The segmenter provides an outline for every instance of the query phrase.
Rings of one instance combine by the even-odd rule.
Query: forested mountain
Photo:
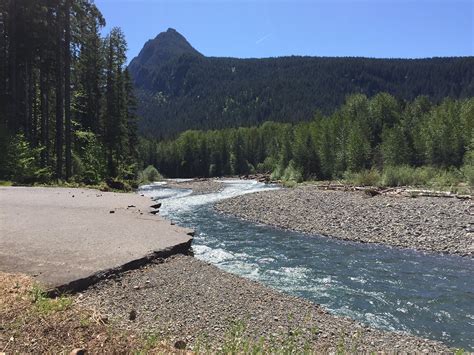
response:
[[[245,59],[206,57],[197,52],[176,30],[170,29],[147,43],[139,55],[131,62],[129,69],[139,98],[140,129],[142,133],[156,138],[172,136],[185,129],[209,129],[256,125],[268,120],[280,122],[296,122],[310,120],[316,111],[329,114],[342,105],[349,94],[361,93],[370,97],[380,92],[386,92],[401,100],[412,100],[420,95],[425,95],[436,104],[446,97],[463,98],[474,96],[474,57],[415,59],[332,58],[326,57],[288,57],[257,59]]]
[[[106,21],[92,0],[1,0],[0,6],[0,178],[22,182],[47,181],[53,179],[62,179],[96,183],[107,177],[126,179],[135,176],[137,161],[137,150],[136,117],[134,113],[135,101],[132,84],[126,68],[126,43],[124,35],[119,28],[114,28],[105,39],[99,34]]]
[[[165,32],[161,33],[154,39],[146,42],[139,56],[134,58],[131,62],[128,69],[133,75],[136,82],[140,82],[140,87],[144,89],[153,90],[155,77],[154,73],[158,71],[169,62],[184,55],[188,55],[196,57],[202,57],[202,55],[190,45],[184,37],[175,30],[170,28]]]

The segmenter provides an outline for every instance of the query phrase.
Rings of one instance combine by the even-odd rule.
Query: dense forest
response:
[[[153,165],[166,175],[178,177],[240,175],[255,172],[272,173],[274,178],[292,181],[307,179],[333,179],[369,170],[383,172],[392,167],[424,167],[441,168],[472,182],[474,153],[474,58],[440,58],[417,60],[384,60],[360,58],[320,58],[298,57],[259,59],[207,58],[195,50],[179,33],[171,29],[146,44],[139,56],[126,68],[126,40],[121,30],[115,27],[105,38],[100,35],[106,21],[91,0],[0,0],[0,174],[0,180],[12,180],[20,183],[66,181],[96,184],[102,181],[134,180],[142,166]]]
[[[0,0],[0,146],[0,180],[7,179],[23,182],[62,180],[95,183],[107,178],[129,179],[135,176],[137,168],[137,118],[134,112],[136,104],[131,80],[126,69],[126,42],[123,34],[119,28],[114,28],[104,39],[100,33],[106,22],[92,0]]]
[[[424,174],[437,174],[444,169],[458,175],[457,180],[474,182],[474,99],[455,100],[447,98],[435,105],[425,96],[421,96],[410,102],[401,101],[386,93],[380,93],[371,98],[359,93],[349,96],[343,106],[330,115],[316,114],[311,121],[294,124],[267,122],[257,127],[253,127],[206,131],[189,130],[179,135],[178,139],[165,141],[143,141],[140,154],[148,163],[156,166],[166,175],[179,177],[237,175],[243,175],[256,172],[273,174],[276,179],[299,181],[306,179],[333,179],[342,178],[352,173],[358,173],[372,169],[372,173],[398,171],[402,168],[429,166],[433,169],[419,170]],[[409,178],[415,178],[416,168],[408,171]],[[391,186],[394,181],[386,181]]]
[[[311,120],[316,110],[328,116],[343,104],[347,95],[360,93],[371,97],[380,92],[386,92],[401,100],[411,101],[421,95],[426,95],[433,103],[438,103],[448,96],[454,99],[474,97],[474,57],[417,59],[327,58],[323,57],[288,57],[257,59],[217,58],[204,56],[198,52],[175,30],[169,29],[146,43],[139,56],[133,59],[129,67],[139,100],[140,132],[152,138],[171,138],[188,129],[217,129],[261,125],[264,121],[286,122],[293,123]]]

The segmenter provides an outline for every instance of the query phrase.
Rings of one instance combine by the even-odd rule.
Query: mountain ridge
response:
[[[437,103],[445,97],[461,98],[474,96],[474,57],[445,57],[402,59],[367,58],[363,57],[327,57],[293,56],[265,58],[208,57],[195,50],[183,36],[173,29],[169,29],[146,43],[139,55],[133,59],[129,67],[139,101],[140,129],[142,133],[160,138],[166,138],[187,129],[211,129],[252,125],[268,120],[284,122],[294,122],[311,119],[316,111],[330,113],[340,106],[348,94],[360,93],[372,96],[382,91],[387,92],[402,100],[409,100],[424,94]]]
[[[161,66],[165,64],[174,58],[181,56],[185,54],[199,56],[203,55],[191,46],[184,36],[183,36],[173,28],[168,28],[166,32],[159,33],[155,38],[147,41],[137,57],[133,58],[128,67],[131,75],[135,78],[139,78],[146,81],[146,77],[155,71]]]

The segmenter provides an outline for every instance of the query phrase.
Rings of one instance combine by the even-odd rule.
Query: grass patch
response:
[[[179,353],[181,352],[163,343],[158,342],[158,338],[153,336],[143,337],[133,331],[124,330],[106,322],[102,316],[95,310],[82,308],[73,296],[64,296],[56,298],[48,298],[40,287],[33,282],[32,278],[25,275],[9,274],[0,272],[0,284],[2,288],[0,295],[0,351],[8,354],[13,353],[70,353],[73,349],[82,348],[91,354],[100,353],[134,353],[139,349],[145,349],[145,353]]]
[[[469,178],[463,171],[455,168],[445,169],[439,169],[432,167],[420,167],[416,168],[408,166],[400,166],[396,167],[388,167],[383,170],[382,184],[385,186],[407,186],[420,187],[438,190],[448,191],[456,193],[470,193],[471,188],[467,182]]]
[[[73,302],[73,298],[62,295],[56,298],[49,298],[41,287],[37,285],[33,285],[31,293],[36,310],[41,313],[47,315],[56,312],[60,312],[64,311],[70,307]]]
[[[344,182],[358,186],[395,187],[414,187],[453,192],[453,193],[468,194],[472,193],[474,176],[474,169],[467,165],[461,169],[449,168],[451,169],[442,169],[431,167],[414,167],[404,165],[400,166],[388,166],[381,172],[375,169],[366,170],[356,173],[351,173],[347,172],[344,176]]]
[[[249,332],[246,324],[242,319],[231,322],[226,334],[221,348],[217,353],[224,354],[314,354],[313,346],[308,335],[299,328],[295,328],[285,333],[273,334],[268,337],[262,337],[257,338],[252,336]],[[312,328],[310,335],[313,339],[319,332],[316,328]],[[199,351],[200,347],[193,350],[197,353],[209,353],[209,348],[204,352]]]
[[[469,164],[465,164],[461,169],[467,183],[471,189],[474,189],[474,165]]]
[[[365,170],[355,173],[346,172],[345,177],[344,175],[344,180],[358,186],[380,186],[382,181],[380,173],[375,169]]]
[[[160,344],[160,338],[158,334],[154,333],[146,333],[142,340],[143,344],[143,345],[141,349],[138,353],[142,354],[146,354],[148,353],[155,348]]]

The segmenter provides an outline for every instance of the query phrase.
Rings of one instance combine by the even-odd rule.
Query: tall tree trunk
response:
[[[56,64],[55,62],[56,70],[56,176],[59,180],[63,175],[63,144],[64,126],[63,122],[64,118],[64,75],[63,56],[62,52],[63,46],[63,26],[61,17],[61,5],[58,3],[57,14],[57,36],[56,51]]]
[[[31,135],[32,129],[32,84],[33,86],[32,79],[32,61],[29,59],[25,61],[24,86],[24,127],[25,135],[31,143],[32,133]]]
[[[49,97],[48,93],[49,89],[48,84],[48,76],[46,66],[44,62],[40,72],[40,94],[41,116],[41,142],[43,149],[41,153],[42,161],[42,167],[46,167],[49,163],[49,112],[48,105]]]
[[[3,7],[0,13],[0,125],[3,125],[6,121],[7,113],[6,109],[7,104],[6,95],[8,91],[8,59],[7,24],[5,24],[7,9]]]
[[[107,72],[106,107],[105,125],[106,145],[108,168],[108,177],[115,177],[115,166],[113,157],[114,153],[113,146],[115,142],[116,137],[114,135],[114,129],[118,128],[113,126],[113,122],[115,111],[117,108],[117,103],[114,99],[115,97],[113,77],[114,61],[114,52],[112,39],[110,36],[109,41],[109,47]]]
[[[10,96],[9,100],[10,108],[8,118],[8,126],[12,132],[16,133],[18,125],[18,99],[17,76],[17,40],[16,36],[17,14],[17,0],[10,0],[9,5],[9,26],[8,35],[9,33],[8,50],[9,58],[8,62],[9,68],[9,90]]]
[[[66,159],[66,179],[69,180],[72,175],[72,154],[71,109],[71,77],[70,73],[71,67],[71,54],[70,50],[71,36],[71,25],[70,20],[71,0],[66,0],[65,5],[65,39],[64,43],[65,73],[65,143],[66,149],[65,153]]]
[[[32,90],[31,94],[32,104],[32,138],[33,146],[36,147],[38,146],[38,86],[37,71],[35,71],[32,77]]]

